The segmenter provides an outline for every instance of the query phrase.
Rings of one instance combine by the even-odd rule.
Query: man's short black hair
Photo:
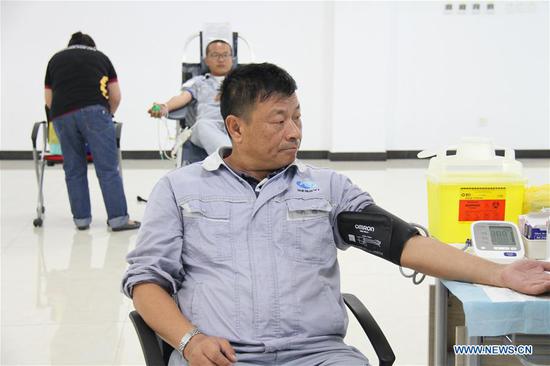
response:
[[[221,87],[220,105],[222,117],[225,120],[228,115],[233,115],[241,118],[246,117],[256,102],[262,102],[267,100],[273,96],[278,96],[289,97],[294,94],[297,88],[295,80],[283,69],[273,64],[267,63],[251,64],[239,66],[227,75]]]
[[[83,34],[83,33],[79,31],[73,34],[72,34],[71,38],[67,46],[80,45],[91,47],[96,47],[94,40],[87,34]]]
[[[226,44],[230,49],[232,53],[232,47],[227,41],[220,39],[216,39],[211,41],[207,44],[207,45],[205,49],[205,54],[208,55],[209,49],[210,46],[215,43],[221,43]]]

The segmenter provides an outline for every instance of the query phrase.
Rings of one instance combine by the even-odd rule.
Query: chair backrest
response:
[[[62,155],[61,146],[56,133],[54,129],[53,122],[50,117],[50,110],[46,104],[45,107],[46,120],[47,132],[47,142],[49,149],[49,153],[53,155]]]

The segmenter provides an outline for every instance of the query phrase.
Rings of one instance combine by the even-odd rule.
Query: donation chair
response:
[[[226,23],[210,24],[211,28],[191,35],[186,41],[184,47],[184,57],[182,63],[182,84],[193,77],[204,74],[208,72],[208,68],[204,62],[205,50],[207,44],[214,39],[222,39],[231,44],[233,51],[233,67],[236,67],[238,63],[238,48],[239,40],[243,42],[247,47],[250,54],[250,59],[254,61],[254,54],[252,49],[247,40],[236,32],[230,31]],[[189,138],[192,133],[192,128],[196,122],[196,101],[193,100],[183,107],[170,111],[166,118],[172,120],[177,121],[175,137],[175,143],[170,153],[167,156],[159,145],[159,151],[162,159],[164,157],[175,161],[177,168],[193,163],[204,160],[208,155],[206,151],[192,142]],[[198,62],[187,62],[185,56],[190,45],[197,38],[199,42],[199,55],[200,57]],[[137,195],[137,202],[147,202],[147,199]],[[223,32],[220,36],[220,28]]]
[[[33,221],[33,227],[42,227],[43,223],[43,217],[45,212],[43,188],[44,178],[44,174],[46,166],[52,166],[63,163],[63,155],[53,127],[53,121],[50,120],[49,109],[46,105],[46,121],[35,122],[31,134],[31,138],[33,149],[33,159],[38,187],[37,209],[36,207],[37,216]],[[122,123],[114,122],[115,125],[116,141],[119,159],[119,169],[122,173],[121,166],[120,138],[121,136]],[[93,162],[93,157],[88,150],[87,157],[88,164]],[[36,142],[41,128],[42,130],[41,146]]]
[[[196,102],[194,101],[181,108],[171,111],[166,118],[178,121],[177,130],[176,145],[173,150],[176,154],[176,161],[177,167],[184,166],[195,162],[204,160],[207,156],[206,150],[192,143],[188,138],[189,135],[183,131],[188,131],[192,133],[191,130],[196,121]],[[200,60],[198,63],[194,63],[182,61],[182,84],[193,77],[204,74],[208,72],[208,68],[204,62],[204,49],[211,39],[207,38],[208,34],[202,31],[188,38],[184,48],[184,52],[195,38],[199,38]],[[238,63],[238,45],[240,39],[247,45],[252,58],[254,57],[252,49],[246,40],[236,32],[231,32],[231,42],[233,50],[233,67],[236,67]],[[209,37],[214,39],[217,37]]]
[[[357,297],[351,294],[343,294],[343,298],[346,305],[357,319],[370,341],[379,360],[379,366],[391,366],[395,361],[395,355],[385,336],[375,320],[368,310]],[[167,365],[173,348],[165,342],[148,326],[140,315],[134,309],[129,315],[138,336],[144,356],[146,366],[162,366]]]

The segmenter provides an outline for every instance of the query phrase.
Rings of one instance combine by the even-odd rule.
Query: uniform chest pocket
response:
[[[233,236],[231,231],[230,210],[230,203],[223,201],[209,201],[196,199],[180,204],[184,223],[184,252],[187,251],[191,255],[207,260],[215,262],[226,261],[232,259],[233,247]]]
[[[332,207],[329,201],[323,198],[293,198],[285,200],[285,204],[286,208],[285,212],[286,216],[283,221],[285,224],[284,235],[292,245],[292,255],[293,259],[299,262],[314,263],[324,263],[332,259],[336,256],[336,248],[334,242],[332,228],[329,217]]]

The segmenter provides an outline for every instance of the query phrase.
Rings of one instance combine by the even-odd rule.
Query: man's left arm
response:
[[[46,72],[44,86],[45,84],[44,98],[45,96],[45,103],[48,108],[51,109],[52,100],[53,96],[52,87],[52,79],[50,71],[50,64],[49,62],[47,68]]]
[[[537,295],[550,291],[550,273],[544,271],[550,271],[550,262],[530,260],[520,260],[508,265],[495,263],[465,252],[443,243],[435,239],[416,235],[407,240],[401,255],[401,265],[432,276],[453,280],[484,284],[501,287],[507,287],[520,292],[532,295]]]
[[[110,108],[110,112],[113,116],[114,115],[118,108],[120,104],[121,100],[121,93],[119,83],[116,81],[112,81],[107,84],[107,88],[109,97],[108,102]]]
[[[52,89],[48,88],[45,88],[44,93],[45,101],[45,105],[46,103],[47,107],[51,109],[52,100],[53,96]]]
[[[331,200],[338,203],[334,210],[332,225],[335,229],[335,242],[338,247],[344,249],[351,245],[357,247],[358,243],[350,239],[363,229],[360,224],[365,224],[364,230],[370,229],[382,232],[375,244],[359,245],[364,250],[387,260],[432,276],[456,280],[510,288],[523,293],[535,295],[550,291],[550,272],[550,262],[530,260],[521,260],[508,265],[498,264],[467,253],[434,239],[417,235],[413,227],[399,218],[376,206],[370,196],[341,174],[333,174],[331,184],[336,195]],[[379,229],[367,227],[374,223]],[[371,236],[372,232],[368,232],[367,236]],[[377,221],[364,221],[373,219]]]
[[[108,78],[107,87],[108,102],[110,113],[114,116],[120,104],[121,100],[121,92],[116,71],[111,61],[107,56],[103,54],[104,59],[106,67],[106,73]]]

